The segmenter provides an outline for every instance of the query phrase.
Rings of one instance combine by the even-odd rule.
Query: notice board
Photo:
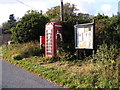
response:
[[[74,26],[75,30],[75,48],[78,49],[94,49],[94,30],[95,32],[94,27],[94,23],[88,23],[86,24],[78,24]]]

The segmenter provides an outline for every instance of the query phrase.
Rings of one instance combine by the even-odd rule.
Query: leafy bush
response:
[[[15,60],[20,60],[24,58],[21,54],[14,54],[13,56],[12,54],[12,59]]]
[[[63,52],[61,52],[59,56],[60,60],[63,61],[67,61],[75,59],[74,55],[72,55],[68,52],[69,53]]]
[[[5,34],[11,34],[11,30],[6,30],[2,32]]]
[[[12,55],[12,57],[14,60],[18,60],[32,56],[39,56],[43,54],[43,50],[39,50],[41,49],[38,47],[28,47],[30,48],[26,48],[25,51],[21,52],[20,54],[16,54]]]
[[[100,69],[99,75],[100,74],[98,77],[97,84],[96,82],[97,86],[95,87],[104,88],[118,88],[118,61],[117,61],[119,57],[118,56],[120,55],[119,51],[120,49],[116,46],[118,45],[112,45],[108,46],[107,44],[102,44],[99,49],[98,49],[96,54],[95,55],[94,59],[96,62],[98,66],[98,69]]]
[[[37,47],[39,47],[39,43],[35,43],[30,42],[32,43],[19,44],[15,44],[6,46],[4,44],[3,51],[3,56],[8,59],[11,63],[16,64],[17,64],[22,67],[39,75],[55,82],[58,83],[63,86],[68,86],[66,87],[75,89],[84,88],[118,88],[118,63],[120,58],[119,54],[118,48],[114,45],[110,47],[105,44],[102,45],[98,50],[95,56],[96,62],[97,63],[95,63],[84,61],[75,60],[73,63],[69,63],[69,62],[73,62],[68,60],[72,60],[73,56],[69,53],[64,52],[60,53],[60,58],[62,61],[55,62],[54,59],[55,58],[48,58],[40,56],[31,56],[40,51],[42,51]],[[17,60],[13,60],[11,57],[11,55],[14,59],[18,59]],[[105,55],[101,55],[102,53],[107,54]],[[115,61],[113,62],[112,63],[112,58]],[[27,56],[28,54],[28,58],[24,58],[25,57]],[[22,58],[21,57],[24,59],[20,60],[18,60]],[[76,64],[78,63],[79,65],[77,66]],[[40,55],[42,54],[44,53],[40,53]],[[103,59],[105,60],[100,60]],[[43,50],[44,52],[44,49]]]
[[[30,48],[26,48],[24,54],[24,55],[33,56],[41,56],[39,55],[43,54],[43,50],[41,49],[40,51],[40,47],[28,47]]]
[[[47,18],[38,12],[36,11],[31,10],[33,11],[30,11],[22,17],[20,21],[17,23],[16,27],[15,27],[11,29],[12,35],[12,40],[17,43],[21,43],[37,40],[39,40],[39,36],[40,36],[44,35],[45,25],[49,20],[47,19],[49,18]]]
[[[44,48],[43,46],[40,50],[39,43],[40,42],[28,42],[30,43],[18,44],[12,44],[7,46],[3,45],[3,50],[4,48],[3,53],[4,54],[6,54],[4,56],[8,57],[9,56],[10,57],[17,60],[30,57],[33,56],[44,56]],[[6,56],[7,54],[8,56]],[[7,53],[8,52],[10,53]]]
[[[94,59],[96,59],[96,61],[101,63],[106,64],[106,62],[112,63],[113,62],[116,60],[116,56],[120,53],[118,51],[120,50],[115,46],[117,45],[111,45],[110,47],[106,44],[102,44],[99,49],[98,49]]]

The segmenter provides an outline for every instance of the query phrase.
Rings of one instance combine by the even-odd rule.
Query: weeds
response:
[[[95,55],[94,62],[90,62],[93,61],[91,56],[86,58],[84,58],[86,59],[81,61],[79,60],[74,60],[74,55],[69,54],[71,53],[62,52],[60,55],[60,59],[54,58],[45,58],[44,55],[44,47],[43,49],[39,49],[39,43],[34,43],[30,42],[32,43],[18,44],[14,44],[6,46],[2,46],[3,58],[9,60],[11,63],[16,64],[17,64],[22,67],[37,74],[50,80],[60,84],[61,86],[65,86],[69,88],[75,89],[82,88],[118,88],[118,66],[120,61],[119,51],[117,47],[115,46],[114,45],[109,47],[106,45],[105,44],[100,47]]]

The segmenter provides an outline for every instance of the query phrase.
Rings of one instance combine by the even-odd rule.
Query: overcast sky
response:
[[[33,9],[39,10],[37,11],[43,10],[44,13],[50,8],[61,4],[60,3],[61,0],[0,0],[0,12],[1,10],[0,17],[0,25],[4,22],[5,22],[9,19],[9,15],[12,14],[14,14],[16,19],[19,18],[21,18],[26,12],[27,11]],[[78,12],[87,13],[91,15],[97,15],[99,13],[103,14],[104,13],[105,15],[112,16],[113,14],[116,15],[118,11],[118,1],[120,1],[120,0],[63,0],[63,3],[69,2],[67,3],[75,4],[76,6],[79,10]]]

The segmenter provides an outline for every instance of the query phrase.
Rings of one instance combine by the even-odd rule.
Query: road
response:
[[[33,73],[26,71],[18,67],[7,62],[3,60],[2,61],[0,60],[2,63],[2,88],[57,88],[55,89],[60,88],[58,89],[62,88],[61,89],[63,88],[59,86],[44,79],[39,77],[38,76],[33,74]]]

